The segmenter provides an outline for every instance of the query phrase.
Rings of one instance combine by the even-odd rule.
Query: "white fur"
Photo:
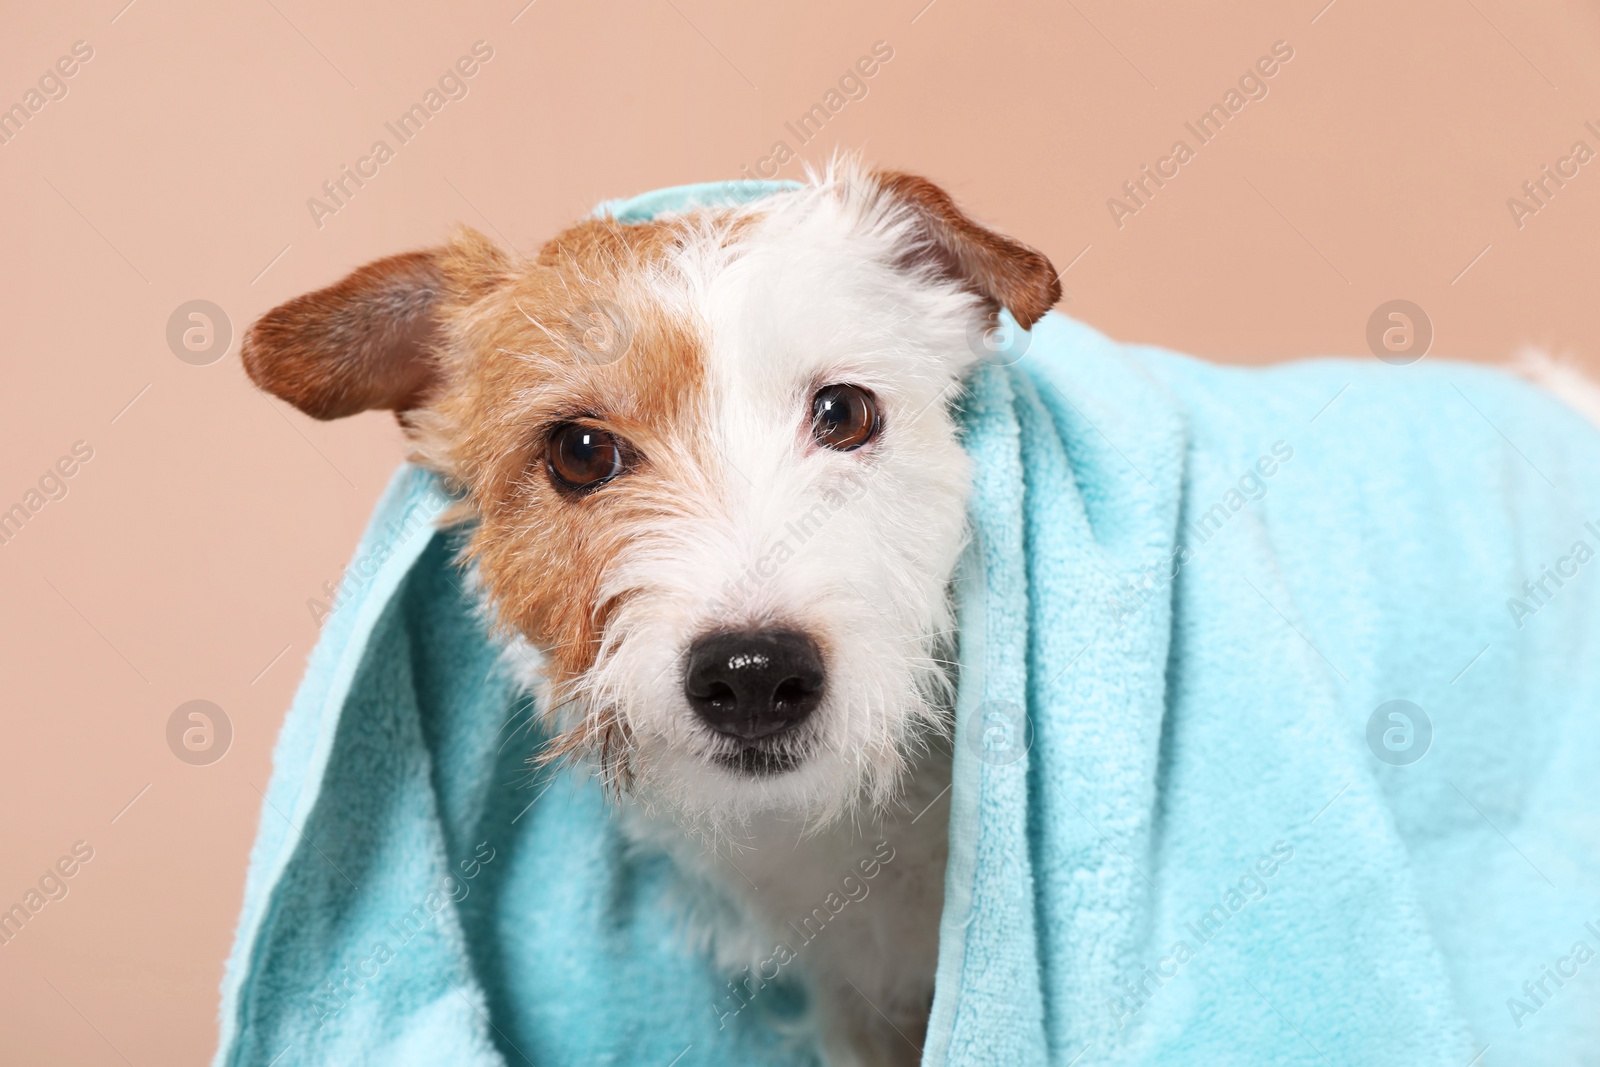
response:
[[[604,576],[600,599],[622,603],[608,620],[595,664],[579,684],[572,714],[616,713],[627,728],[631,785],[622,802],[629,836],[676,857],[687,936],[708,948],[729,973],[759,975],[780,941],[799,951],[783,973],[801,977],[816,1006],[808,1020],[834,1062],[916,1062],[933,986],[947,842],[951,612],[948,582],[962,547],[970,470],[950,410],[974,356],[969,340],[982,312],[976,296],[941,277],[911,274],[893,263],[917,236],[905,208],[867,195],[873,180],[852,163],[837,163],[801,190],[763,199],[726,221],[704,223],[697,239],[639,282],[647,292],[617,295],[666,308],[697,335],[708,358],[708,411],[691,413],[709,437],[708,460],[685,479],[675,509],[642,531]],[[821,705],[795,734],[805,759],[788,774],[756,778],[725,769],[710,758],[726,742],[703,724],[682,694],[689,643],[714,630],[784,626],[810,634],[822,650],[827,676]],[[810,440],[811,398],[821,385],[861,385],[875,394],[884,423],[878,438],[856,452],[831,452]],[[868,889],[800,949],[798,922],[827,906],[846,875]],[[866,880],[859,865],[881,840],[894,857]],[[706,1007],[723,1015],[733,1001]]]
[[[712,228],[656,278],[653,299],[674,309],[698,332],[708,355],[710,409],[701,414],[712,457],[673,515],[654,525],[609,569],[600,597],[624,601],[610,621],[586,687],[589,706],[615,709],[631,731],[630,764],[638,798],[662,805],[716,835],[763,813],[782,812],[821,826],[892,797],[918,734],[937,725],[931,707],[943,681],[936,642],[951,628],[946,583],[960,549],[969,469],[946,406],[971,358],[966,339],[978,306],[971,296],[951,285],[922,283],[889,265],[895,246],[907,239],[903,218],[873,214],[842,178],[830,177],[805,190],[761,202],[754,229],[730,245]],[[682,693],[682,666],[689,642],[712,630],[783,625],[810,633],[822,648],[828,674],[823,704],[804,729],[810,751],[797,771],[760,779],[715,768],[707,759],[723,742],[694,715]],[[810,399],[819,386],[840,381],[865,386],[876,394],[885,419],[881,438],[855,453],[828,452],[809,440]]]

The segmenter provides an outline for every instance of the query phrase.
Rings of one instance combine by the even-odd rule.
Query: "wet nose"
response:
[[[793,728],[810,715],[819,704],[824,681],[824,668],[814,641],[800,632],[785,630],[718,632],[698,638],[690,648],[684,686],[686,698],[697,714],[715,731],[747,742],[771,736]]]

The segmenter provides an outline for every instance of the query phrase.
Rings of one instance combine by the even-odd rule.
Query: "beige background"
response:
[[[1519,230],[1506,200],[1600,127],[1600,12],[1577,2],[1306,0],[1197,6],[1082,0],[997,6],[960,0],[793,4],[767,12],[711,0],[481,2],[340,7],[303,0],[115,0],[47,5],[12,2],[0,16],[0,108],[18,101],[80,39],[94,55],[0,152],[0,283],[5,387],[0,393],[0,510],[12,506],[79,440],[94,455],[0,552],[0,909],[10,908],[80,839],[95,855],[0,953],[0,1060],[5,1064],[200,1064],[215,1042],[215,1002],[276,732],[318,628],[306,604],[337,576],[401,448],[391,420],[376,414],[323,426],[254,393],[239,369],[236,337],[256,314],[374,257],[436,240],[462,220],[527,251],[598,199],[753,169],[780,138],[813,160],[842,145],[943,182],[976,213],[1045,250],[1065,272],[1068,311],[1113,334],[1234,361],[1365,350],[1365,321],[1379,303],[1402,296],[1425,307],[1437,332],[1432,352],[1493,361],[1529,341],[1600,360],[1593,257],[1600,214],[1600,162],[1591,162]],[[1232,122],[1119,230],[1105,202],[1170,144],[1280,39],[1295,55]],[[383,130],[479,39],[494,53],[455,99],[319,228],[306,200],[388,133]],[[232,749],[209,767],[181,763],[165,741],[172,710],[195,698],[217,702],[233,724]],[[235,338],[224,359],[204,367],[179,361],[165,340],[168,315],[193,298],[225,308]],[[894,55],[803,149],[783,124],[808,110],[879,40]]]

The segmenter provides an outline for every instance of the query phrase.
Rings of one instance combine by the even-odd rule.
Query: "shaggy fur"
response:
[[[935,185],[909,175],[872,173],[846,160],[792,192],[634,225],[587,219],[554,238],[529,262],[463,230],[447,247],[383,260],[263,316],[245,340],[244,364],[256,383],[320,419],[378,406],[398,410],[417,459],[464,490],[470,562],[490,610],[514,649],[527,649],[557,739],[545,755],[592,759],[611,787],[631,835],[677,857],[690,933],[732,971],[760,972],[779,930],[819,908],[842,878],[876,858],[872,902],[844,910],[798,961],[834,1062],[915,1062],[932,992],[944,868],[949,754],[949,580],[961,549],[969,472],[949,406],[1002,305],[1026,328],[1060,298],[1056,273],[1044,256],[971,221]],[[776,744],[791,770],[762,776],[727,767],[738,743],[706,727],[683,695],[686,650],[702,634],[739,629],[799,630],[819,648],[827,676],[819,709]],[[627,472],[585,495],[561,486],[545,467],[545,443],[558,426],[576,423],[619,439]],[[879,405],[880,432],[857,451],[829,451],[811,438],[812,396],[837,383],[867,389]]]

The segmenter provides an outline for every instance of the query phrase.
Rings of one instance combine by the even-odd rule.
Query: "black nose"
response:
[[[697,639],[690,648],[684,687],[688,702],[707,724],[720,733],[748,741],[775,735],[798,724],[813,712],[820,701],[825,674],[816,645],[802,633],[781,630],[714,633]]]

